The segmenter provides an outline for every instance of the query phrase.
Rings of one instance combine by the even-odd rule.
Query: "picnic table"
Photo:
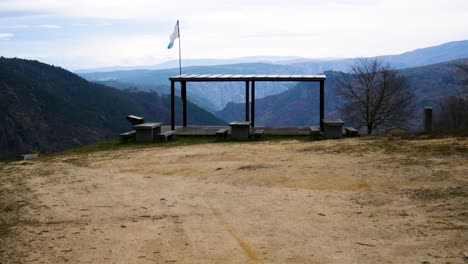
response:
[[[247,121],[238,121],[234,122],[228,123],[231,128],[231,136],[233,139],[242,140],[247,140],[249,139],[250,129],[251,122]]]
[[[139,141],[144,141],[146,142],[158,140],[157,138],[160,133],[161,135],[161,129],[162,123],[156,123],[149,122],[141,124],[132,126],[136,132],[136,140]]]
[[[324,134],[325,138],[330,139],[337,139],[342,138],[343,134],[343,129],[344,123],[341,119],[338,119],[334,120],[323,120],[324,128]]]

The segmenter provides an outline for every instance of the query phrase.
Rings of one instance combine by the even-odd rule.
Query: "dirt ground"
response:
[[[468,139],[454,138],[423,140],[391,140],[375,138],[332,141],[301,141],[295,140],[208,144],[143,148],[60,155],[31,161],[0,163],[1,199],[0,263],[301,263],[468,263]]]

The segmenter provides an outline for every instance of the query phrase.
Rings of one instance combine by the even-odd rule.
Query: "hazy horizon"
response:
[[[337,0],[324,2],[316,0],[298,0],[294,1],[262,0],[252,2],[245,0],[233,1],[219,1],[201,0],[196,2],[136,0],[101,1],[83,0],[64,1],[52,0],[2,0],[0,4],[0,56],[34,59],[71,69],[80,69],[119,66],[131,66],[154,65],[178,58],[178,41],[170,51],[166,48],[176,20],[180,20],[183,59],[228,59],[253,56],[291,56],[307,58],[342,58],[398,54],[420,48],[435,46],[448,42],[468,39],[468,2],[460,0],[442,1],[438,0],[424,1],[354,0]]]

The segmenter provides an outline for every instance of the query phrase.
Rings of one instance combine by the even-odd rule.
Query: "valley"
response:
[[[400,70],[403,75],[408,78],[410,87],[416,94],[418,99],[417,107],[422,107],[434,104],[435,99],[443,95],[459,93],[461,86],[457,81],[456,63],[466,64],[468,56],[468,41],[458,41],[443,44],[438,46],[420,49],[397,55],[381,56],[376,57]],[[274,64],[253,62],[249,63],[238,63],[234,61],[226,65],[192,66],[184,67],[184,74],[313,74],[326,73],[329,78],[326,83],[327,91],[327,112],[331,113],[331,118],[338,104],[335,98],[335,85],[334,81],[340,72],[347,72],[349,68],[358,58],[347,59],[311,60],[302,59],[278,61]],[[245,96],[245,90],[244,85],[236,83],[197,83],[191,85],[188,89],[189,100],[203,108],[215,114],[220,118],[227,122],[240,115]],[[107,72],[94,72],[80,73],[84,78],[90,81],[103,83],[110,86],[122,89],[128,87],[144,90],[152,90],[162,94],[168,94],[170,90],[168,78],[178,74],[178,68],[171,69],[115,71]],[[289,96],[298,92],[290,91],[300,89],[302,84],[290,83],[259,83],[256,95],[257,100],[267,97],[266,101],[279,100],[284,101]],[[258,112],[264,125],[291,125],[282,121],[291,118],[280,113],[278,117],[270,117],[271,109],[261,107]],[[288,109],[287,112],[296,114],[291,123],[296,125],[315,124],[317,120],[303,119],[304,115],[292,109]],[[304,107],[309,111],[316,108],[313,101],[308,101]],[[293,105],[297,108],[302,108],[301,104],[290,100],[289,105]],[[312,96],[314,91],[306,91]],[[259,104],[270,104],[260,101]],[[284,99],[275,99],[280,97]],[[198,61],[203,64],[202,60]]]

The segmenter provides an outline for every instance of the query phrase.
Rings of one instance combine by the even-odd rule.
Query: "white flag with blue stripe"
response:
[[[175,26],[174,31],[169,37],[170,37],[170,42],[168,46],[168,49],[171,49],[173,47],[174,43],[175,40],[180,37],[179,28],[179,22],[178,20]]]

